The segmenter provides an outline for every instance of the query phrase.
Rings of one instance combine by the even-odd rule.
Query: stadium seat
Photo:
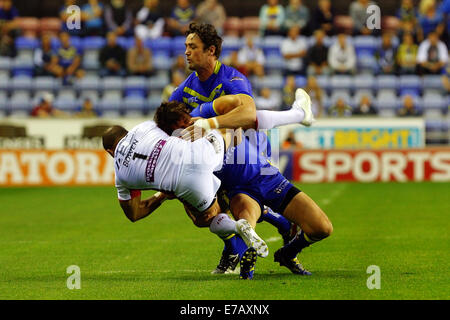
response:
[[[125,78],[124,88],[124,92],[125,96],[138,96],[145,97],[147,94],[148,87],[146,78],[142,76],[129,76]]]
[[[70,96],[58,96],[54,101],[54,103],[53,103],[56,108],[66,112],[72,112],[76,111],[79,107],[78,102],[75,98],[70,98]]]
[[[100,95],[98,91],[96,90],[85,90],[81,92],[78,100],[80,106],[85,99],[89,99],[95,104],[97,104],[98,103],[100,99]]]
[[[420,95],[422,83],[420,77],[416,75],[403,75],[399,77],[399,88],[400,94],[405,91],[409,90],[410,91],[415,91],[419,93]]]
[[[353,44],[355,48],[356,54],[358,55],[362,53],[370,55],[373,55],[378,47],[378,43],[375,37],[371,36],[356,36],[354,37],[353,38]]]
[[[284,82],[284,78],[280,75],[278,76],[267,76],[260,78],[255,78],[254,85],[255,83],[255,89],[258,90],[265,87],[275,90],[280,90],[283,88]]]
[[[60,19],[55,17],[45,17],[40,19],[40,30],[41,34],[47,33],[52,34],[56,36],[60,30],[62,24]]]
[[[449,102],[449,98],[440,94],[428,93],[423,95],[422,100],[423,104],[424,112],[426,116],[431,115],[441,115],[448,110]]]
[[[177,36],[172,39],[172,56],[183,55],[184,55],[185,51],[185,39],[187,39],[183,36]]]
[[[424,90],[429,89],[434,89],[443,90],[442,76],[440,75],[424,75],[422,78],[422,87]]]
[[[397,76],[389,75],[380,75],[378,76],[377,76],[375,81],[377,90],[384,89],[392,89],[397,90],[399,82],[398,78]]]
[[[121,99],[111,99],[103,97],[99,102],[97,106],[101,116],[106,117],[117,117],[121,115],[121,110],[123,103]]]
[[[19,116],[28,116],[31,111],[33,107],[32,101],[30,98],[29,93],[24,92],[21,92],[13,94],[8,102],[8,107],[10,115],[18,117]]]
[[[284,70],[285,66],[285,61],[281,54],[270,54],[272,55],[267,55],[265,61],[264,66],[268,71],[279,70]]]
[[[374,90],[376,82],[375,83],[375,78],[373,75],[369,74],[359,74],[354,76],[353,77],[353,86],[354,90],[359,90],[363,89],[370,90]]]
[[[0,56],[0,70],[8,70],[8,72],[11,68],[12,62],[14,60],[9,57]]]
[[[306,87],[307,81],[306,77],[304,76],[296,76],[295,79],[296,86],[302,88]]]
[[[162,101],[161,98],[161,96],[162,95],[153,93],[148,96],[147,101],[148,108],[151,110],[156,110],[160,105]]]
[[[115,100],[113,99],[121,100],[123,95],[122,90],[121,90],[108,89],[103,92],[103,99],[110,100]]]
[[[11,72],[13,77],[25,75],[24,76],[32,77],[33,76],[34,66],[33,61],[31,57],[17,57],[12,61],[12,65]]]
[[[84,53],[82,61],[82,68],[86,70],[99,70],[100,68],[99,55],[99,51],[97,50],[88,50],[88,51]]]
[[[29,50],[33,50],[39,47],[40,45],[39,41],[37,38],[33,38],[20,36],[15,39],[15,43],[17,51],[18,50],[22,50],[26,49]]]
[[[10,80],[9,76],[4,75],[0,77],[0,90],[6,92],[8,92],[10,89]]]
[[[234,16],[230,17],[227,17],[227,18],[224,24],[224,31],[225,35],[228,35],[239,36],[241,32],[242,28],[242,23],[241,18]]]
[[[281,50],[280,52],[281,45],[284,39],[284,37],[280,36],[268,36],[262,39],[262,48],[264,52],[265,55],[281,55]],[[307,37],[301,37],[306,41],[307,41]]]
[[[365,72],[370,73],[374,73],[378,71],[378,68],[376,59],[373,54],[369,53],[365,51],[361,51],[357,53],[357,67],[360,73],[364,73]]]
[[[394,110],[398,107],[399,103],[398,98],[395,92],[393,91],[379,91],[376,96],[374,103],[376,106],[380,111],[386,109]]]
[[[106,42],[105,38],[97,36],[91,36],[83,38],[82,37],[81,44],[84,51],[85,52],[89,50],[100,50],[106,43]]]
[[[147,39],[144,41],[144,45],[152,51],[153,55],[162,54],[166,54],[164,55],[170,56],[171,51],[172,47],[172,39],[169,37],[159,37],[161,38],[153,39]]]
[[[173,62],[172,58],[171,58],[167,55],[163,53],[160,52],[153,55],[153,66],[155,70],[161,70],[166,71],[171,69]]]
[[[26,90],[31,91],[33,88],[33,82],[31,77],[25,76],[21,75],[23,76],[17,76],[12,78],[11,85],[10,89],[14,91],[21,90]]]
[[[330,77],[326,75],[318,75],[320,76],[316,76],[316,79],[317,83],[321,89],[328,93],[329,93],[330,89]]]
[[[223,39],[222,50],[233,51],[238,51],[245,43],[245,39],[241,37],[231,36],[224,36]]]
[[[136,96],[128,96],[123,99],[123,109],[124,115],[129,116],[141,116],[147,113],[147,102],[145,98],[144,97]]]
[[[157,89],[155,90],[160,90],[164,89],[165,86],[170,83],[170,80],[166,73],[165,75],[159,75],[150,77],[148,81],[149,86],[150,90]]]
[[[354,105],[357,105],[362,97],[366,95],[370,98],[373,103],[374,101],[374,97],[372,91],[373,90],[364,89],[360,89],[356,91],[355,92],[352,98],[352,100]]]
[[[334,91],[334,90],[338,90],[342,89],[350,91],[354,90],[353,89],[353,76],[345,75],[334,75],[330,77],[330,89]]]
[[[100,78],[97,76],[90,76],[86,75],[86,76],[80,79],[77,79],[74,84],[76,90],[80,91],[83,90],[89,89],[93,89],[97,90],[101,88],[100,85]]]
[[[101,90],[105,90],[103,91],[110,90],[119,90],[119,91],[123,90],[124,85],[124,81],[122,77],[116,76],[105,76],[101,81]]]

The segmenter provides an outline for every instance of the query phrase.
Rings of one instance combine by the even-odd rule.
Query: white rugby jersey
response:
[[[131,190],[136,190],[153,189],[171,192],[175,190],[180,176],[185,151],[189,149],[189,142],[173,136],[168,135],[158,127],[154,121],[146,121],[133,128],[125,137],[121,139],[117,145],[114,156],[115,176],[115,185],[117,189],[119,200],[131,200]]]

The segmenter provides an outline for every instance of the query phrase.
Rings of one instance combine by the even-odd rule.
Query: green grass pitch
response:
[[[292,300],[315,299],[449,299],[450,205],[450,183],[376,183],[372,184],[340,183],[336,184],[307,184],[299,186],[321,206],[333,222],[334,232],[331,237],[304,250],[299,257],[304,266],[314,274],[310,277],[298,277],[273,262],[273,254],[283,243],[275,228],[265,222],[257,225],[257,232],[268,241],[270,252],[267,258],[258,260],[253,281],[240,281],[238,275],[213,275],[209,272],[218,264],[223,243],[207,229],[196,228],[176,201],[168,201],[156,212],[147,218],[135,223],[129,222],[120,210],[113,187],[0,188],[0,299],[182,299],[195,300],[224,299]],[[77,264],[81,271],[81,290],[69,290],[66,285],[67,278],[66,267]],[[369,290],[366,284],[370,275],[366,272],[369,265],[378,265],[381,272],[381,288]]]

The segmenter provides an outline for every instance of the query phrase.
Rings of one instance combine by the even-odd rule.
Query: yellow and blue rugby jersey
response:
[[[200,81],[196,72],[191,73],[187,79],[178,87],[174,91],[168,101],[176,101],[183,102],[191,108],[191,110],[198,107],[203,103],[212,101],[220,96],[234,94],[245,94],[253,97],[251,85],[248,79],[241,73],[232,67],[225,65],[218,61],[217,62],[213,74],[205,81]]]

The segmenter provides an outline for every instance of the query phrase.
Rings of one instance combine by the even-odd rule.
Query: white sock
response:
[[[209,227],[211,232],[216,234],[220,237],[222,238],[230,235],[234,233],[237,233],[236,225],[236,221],[232,220],[227,214],[221,213],[220,213],[213,219]]]
[[[302,109],[292,108],[291,109],[284,111],[256,110],[256,114],[258,126],[257,129],[271,129],[283,125],[300,123],[304,119],[305,115],[304,111]]]

